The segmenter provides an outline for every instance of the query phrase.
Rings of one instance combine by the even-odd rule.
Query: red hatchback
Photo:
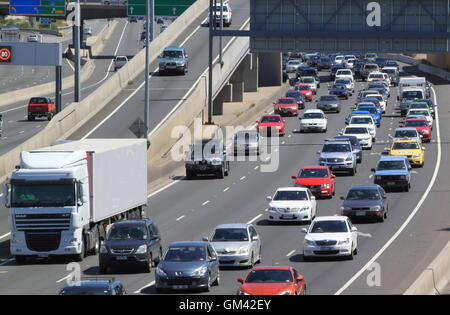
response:
[[[297,101],[293,98],[281,98],[272,104],[274,104],[274,112],[275,114],[286,115],[298,116],[298,111],[299,113]]]
[[[306,295],[306,286],[304,278],[292,267],[258,267],[253,269],[252,269],[245,279],[239,278],[238,280],[241,284],[237,292],[237,295]]]
[[[420,135],[422,135],[422,141],[425,142],[429,142],[431,141],[432,133],[431,129],[427,120],[425,119],[407,119],[407,120],[399,125],[403,127],[415,128]]]
[[[261,119],[260,121],[256,121],[257,123],[257,131],[263,136],[268,136],[268,137],[273,135],[284,136],[285,134],[285,120],[279,115],[264,115]]]
[[[333,175],[327,166],[313,166],[309,167],[305,167],[300,170],[298,176],[294,175],[292,177],[295,181],[293,186],[298,186],[305,187],[309,188],[311,192],[316,196],[323,197],[330,197],[334,196],[335,192],[335,175]]]
[[[313,93],[309,85],[307,84],[296,84],[294,88],[294,90],[299,91],[302,93],[306,101],[312,101],[313,97]]]

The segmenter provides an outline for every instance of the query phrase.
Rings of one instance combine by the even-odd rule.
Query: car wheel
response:
[[[188,180],[192,180],[194,177],[194,175],[192,171],[186,170],[186,177]]]
[[[35,117],[33,116],[28,116],[28,121],[34,121],[35,119]]]
[[[151,257],[150,258],[148,262],[147,260],[144,264],[143,268],[145,273],[149,273],[151,272],[151,268],[153,263]]]
[[[353,260],[354,258],[354,250],[352,249],[353,247],[353,243],[351,249],[351,254],[346,258],[349,260]]]
[[[224,166],[222,165],[221,169],[217,172],[217,178],[222,179],[224,178],[225,174],[224,170]]]
[[[224,174],[226,175],[224,176],[228,176],[230,171],[230,164],[231,163],[227,162],[227,168]]]
[[[217,277],[213,283],[212,285],[215,286],[219,286],[220,284],[220,273],[218,273]]]
[[[358,255],[358,250],[356,247],[353,252],[353,255]]]
[[[209,292],[211,288],[211,276],[209,273],[207,281],[207,285],[205,289],[204,290],[205,292]]]
[[[262,262],[261,247],[259,250],[259,256],[257,262],[259,264],[263,263]]]

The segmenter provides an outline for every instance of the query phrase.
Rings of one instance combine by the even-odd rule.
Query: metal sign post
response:
[[[79,102],[80,100],[80,44],[80,21],[81,17],[80,6],[80,0],[76,0],[75,7],[75,12],[74,35],[74,42],[75,56],[75,60],[74,93],[74,102]]]
[[[147,25],[146,30],[146,41],[147,41],[145,49],[146,54],[145,63],[145,100],[144,119],[145,125],[147,129],[145,133],[145,138],[147,138],[149,130],[149,119],[150,121],[149,112],[149,75],[150,69],[149,71],[150,65],[149,66],[150,58],[150,32],[151,24],[153,24],[151,18],[150,9],[151,7],[153,12],[153,0],[147,0],[146,21]]]
[[[213,106],[213,97],[212,95],[213,91],[212,87],[213,73],[213,24],[214,20],[212,15],[213,13],[213,7],[214,3],[212,3],[216,0],[210,0],[209,9],[209,48],[208,59],[209,71],[208,93],[208,119],[206,125],[210,125],[214,124],[212,120]]]

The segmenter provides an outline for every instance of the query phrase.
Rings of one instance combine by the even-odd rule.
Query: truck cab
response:
[[[52,100],[48,97],[32,97],[29,102],[27,112],[28,121],[33,121],[37,118],[42,117],[46,117],[49,122],[55,114],[56,109],[54,104]]]
[[[411,166],[406,156],[382,156],[378,162],[376,169],[372,169],[372,172],[374,172],[374,184],[378,184],[385,189],[392,189],[399,188],[407,192],[411,189]]]

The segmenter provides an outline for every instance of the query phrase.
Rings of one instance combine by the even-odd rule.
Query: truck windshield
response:
[[[11,188],[11,207],[48,207],[75,206],[76,199],[75,190],[75,184],[39,184],[35,183],[31,184],[27,183],[13,184]]]
[[[419,99],[423,97],[422,92],[420,91],[405,91],[404,93],[403,91],[402,98],[405,99]]]

